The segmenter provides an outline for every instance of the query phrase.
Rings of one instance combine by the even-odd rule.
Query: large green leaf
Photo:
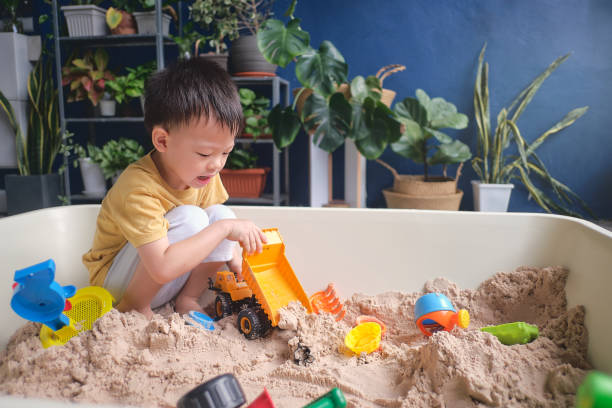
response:
[[[402,102],[396,103],[394,109],[399,118],[404,118],[409,119],[417,123],[422,126],[427,126],[428,119],[427,116],[427,111],[421,104],[418,100],[413,98],[407,97]]]
[[[411,159],[417,163],[424,163],[425,150],[425,135],[423,134],[421,126],[417,122],[404,118],[401,121],[405,128],[404,132],[397,142],[391,144],[392,150],[402,156]]]
[[[369,127],[369,136],[356,141],[356,146],[360,153],[369,160],[373,160],[381,156],[388,144],[387,137],[387,127],[384,119],[379,115],[375,115]]]
[[[283,109],[280,105],[276,105],[271,111],[268,116],[268,121],[272,129],[273,139],[278,149],[282,149],[290,145],[295,139],[301,127],[301,122],[296,112],[289,107]]]
[[[421,89],[417,89],[416,93],[417,99],[420,104],[427,112],[428,121],[427,126],[434,129],[448,128],[461,129],[467,127],[468,119],[466,115],[457,112],[456,106],[440,97],[437,97],[432,99]]]
[[[328,152],[332,152],[342,145],[349,130],[351,118],[351,106],[342,93],[338,92],[333,94],[328,104],[324,97],[315,92],[306,100],[302,114],[305,127],[309,132],[313,132],[313,143],[320,148]]]
[[[472,157],[469,147],[460,141],[455,140],[450,143],[439,145],[433,155],[428,160],[429,165],[460,163],[470,159]]]
[[[334,93],[338,85],[346,82],[348,70],[348,66],[345,62],[344,58],[331,42],[327,41],[323,41],[320,46],[318,51],[311,49],[302,54],[297,61],[295,70],[297,79],[306,87],[310,88],[320,93],[326,97]]]
[[[310,37],[308,32],[302,30],[299,25],[300,19],[293,19],[287,23],[286,28],[282,21],[275,19],[268,19],[257,34],[257,41],[259,50],[264,56],[268,62],[285,68],[293,59],[309,50]]]

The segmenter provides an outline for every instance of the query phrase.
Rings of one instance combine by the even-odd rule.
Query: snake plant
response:
[[[539,206],[548,212],[554,212],[579,217],[582,216],[571,208],[578,204],[590,215],[594,216],[587,204],[567,186],[551,176],[536,151],[549,137],[570,126],[587,111],[588,106],[573,109],[560,120],[534,140],[529,143],[523,136],[517,124],[518,120],[544,81],[553,72],[568,58],[569,54],[559,57],[554,61],[524,89],[520,93],[507,108],[502,108],[497,116],[497,125],[495,129],[491,128],[489,101],[488,77],[489,69],[488,63],[484,62],[485,44],[480,52],[474,94],[475,117],[478,131],[477,145],[479,151],[472,160],[472,165],[477,175],[483,183],[500,184],[509,183],[515,180],[523,184]],[[511,155],[504,154],[513,141],[517,149],[517,154]],[[547,186],[552,191],[553,195],[537,186]],[[535,182],[536,177],[540,182]]]
[[[58,107],[58,93],[54,86],[52,75],[51,61],[49,58],[44,63],[41,58],[35,65],[28,78],[28,116],[27,139],[24,135],[12,107],[4,94],[0,90],[0,105],[8,116],[10,126],[12,127],[16,137],[15,141],[17,156],[18,170],[21,175],[35,175],[51,173],[54,160],[58,153],[62,144],[61,130],[59,122]]]

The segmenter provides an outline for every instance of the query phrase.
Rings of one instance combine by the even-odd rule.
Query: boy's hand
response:
[[[234,254],[233,258],[229,261],[227,263],[229,269],[236,274],[237,281],[243,281],[242,270],[242,258],[241,249],[239,245],[235,246]]]
[[[228,224],[228,230],[227,239],[239,242],[243,249],[249,254],[262,252],[263,244],[267,242],[267,239],[264,233],[252,222],[248,220],[238,219],[225,219],[227,220],[222,220]]]

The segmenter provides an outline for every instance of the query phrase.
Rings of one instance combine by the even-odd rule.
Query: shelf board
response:
[[[243,143],[272,143],[274,142],[273,139],[269,138],[259,138],[255,140],[254,140],[251,138],[238,138],[237,137],[236,142]]]
[[[246,84],[266,84],[272,82],[276,77],[282,85],[288,85],[289,81],[285,79],[278,76],[252,77],[244,76],[232,76],[232,80],[237,83]]]
[[[267,205],[273,205],[274,203],[272,194],[265,194],[258,198],[248,198],[234,197],[230,197],[226,203],[226,204],[230,205],[239,204]],[[280,194],[280,204],[288,202],[287,194]]]
[[[87,36],[69,37],[63,36],[59,38],[62,43],[75,43],[87,47],[91,47],[104,46],[108,47],[127,46],[156,46],[156,35],[129,34],[127,35],[116,35],[94,36]],[[176,44],[170,37],[164,35],[163,40],[164,44],[169,45]]]
[[[104,123],[123,122],[144,122],[144,117],[87,117],[85,118],[65,118],[67,123],[79,123],[100,122]]]

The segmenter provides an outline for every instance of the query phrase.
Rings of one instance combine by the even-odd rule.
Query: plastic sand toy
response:
[[[333,388],[332,390],[320,397],[316,400],[305,406],[302,408],[343,408],[347,406],[347,402],[342,391],[338,388]]]
[[[498,338],[501,343],[505,345],[524,344],[528,343],[534,340],[538,337],[539,333],[538,327],[524,322],[515,322],[492,326],[482,327],[480,330],[492,334]]]
[[[241,386],[234,375],[228,373],[216,377],[196,387],[179,399],[176,406],[178,408],[238,408],[242,406],[246,403],[246,398]],[[331,390],[302,408],[344,408],[347,403],[344,395],[341,390],[335,387]],[[267,390],[264,388],[263,392],[245,408],[276,408]]]
[[[39,336],[42,344],[45,348],[55,345],[63,345],[71,338],[83,331],[91,329],[94,322],[112,308],[113,297],[104,288],[91,286],[80,289],[75,293],[75,287],[71,285],[61,287],[54,279],[55,275],[55,262],[50,259],[43,262],[15,272],[14,292],[11,301],[11,306],[16,313],[27,320],[43,323]]]
[[[285,245],[277,229],[263,229],[267,241],[261,253],[250,255],[243,253],[242,273],[245,279],[243,282],[236,281],[235,275],[229,271],[218,272],[215,281],[209,280],[209,288],[218,292],[215,302],[216,319],[219,319],[238,312],[238,330],[248,339],[255,339],[261,337],[272,327],[277,327],[280,316],[279,310],[294,301],[300,301],[309,314],[313,311],[308,298],[285,255]]]
[[[359,324],[367,322],[373,322],[379,324],[381,327],[381,338],[385,338],[384,337],[386,333],[386,325],[380,320],[373,316],[363,315],[362,315],[358,317],[357,316],[355,325],[359,325]]]
[[[346,310],[338,297],[333,283],[330,283],[324,291],[320,291],[315,293],[309,298],[314,312],[318,314],[322,312],[326,312],[336,316],[336,321],[342,320],[346,314]]]
[[[198,311],[192,310],[184,317],[187,324],[200,327],[209,331],[214,331],[214,326],[213,319],[207,315]]]
[[[352,351],[357,354],[366,353],[370,353],[377,350],[379,348],[381,340],[381,327],[378,323],[372,322],[365,322],[367,323],[362,323],[353,328],[345,337],[345,345]]]
[[[420,297],[415,304],[415,312],[416,324],[424,335],[429,336],[440,330],[450,331],[456,326],[466,329],[469,325],[469,312],[464,309],[456,311],[451,302],[445,295],[438,293],[430,293]]]
[[[576,408],[605,408],[612,407],[612,376],[597,371],[593,371],[588,374],[577,390],[576,401]]]

